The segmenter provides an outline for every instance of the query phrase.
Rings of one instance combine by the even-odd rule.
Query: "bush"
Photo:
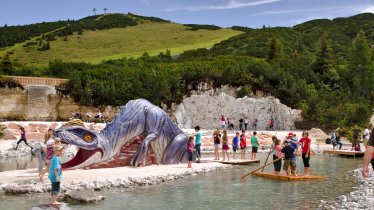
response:
[[[4,129],[5,129],[3,125],[1,123],[0,126],[0,139],[1,141],[4,135]]]

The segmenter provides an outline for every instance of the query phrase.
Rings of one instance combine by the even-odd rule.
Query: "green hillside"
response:
[[[213,45],[243,32],[230,29],[212,28],[214,29],[196,29],[196,26],[183,25],[166,21],[160,21],[160,19],[145,18],[141,16],[129,15],[121,15],[131,19],[133,22],[126,20],[127,25],[122,25],[116,24],[112,27],[107,25],[114,22],[114,21],[103,24],[106,28],[98,28],[98,24],[94,25],[93,23],[103,21],[104,18],[108,19],[108,15],[103,17],[91,17],[87,23],[87,18],[82,20],[85,24],[75,23],[71,23],[63,28],[60,27],[49,33],[44,33],[43,40],[40,35],[29,40],[4,49],[0,52],[4,57],[4,54],[10,52],[11,59],[19,63],[39,65],[44,65],[53,60],[58,59],[66,61],[83,61],[95,63],[110,59],[117,59],[125,57],[139,57],[145,52],[151,55],[156,55],[161,52],[170,51],[172,55],[179,54],[187,50],[202,48],[211,48]],[[116,17],[117,23],[121,23],[122,20],[118,21],[118,17]],[[50,34],[54,34],[52,38],[48,38]],[[48,49],[43,48],[48,44]]]
[[[374,101],[374,14],[367,13],[345,18],[314,20],[289,28],[281,27],[254,29],[238,26],[232,27],[239,30],[221,29],[211,25],[181,25],[154,18],[143,18],[139,16],[130,16],[137,24],[126,18],[125,28],[116,23],[108,29],[109,20],[99,28],[93,23],[106,17],[92,17],[88,23],[75,23],[63,30],[56,28],[51,34],[45,34],[41,48],[47,48],[44,38],[49,36],[49,49],[39,51],[35,45],[24,46],[20,44],[13,45],[14,53],[0,61],[0,73],[13,75],[59,77],[70,79],[67,85],[61,88],[62,92],[71,96],[82,105],[122,105],[131,99],[145,98],[158,105],[162,103],[169,105],[179,102],[202,82],[212,82],[213,86],[230,85],[237,88],[238,97],[251,96],[258,90],[278,98],[286,105],[302,110],[303,117],[309,128],[313,126],[329,128],[348,127],[356,123],[365,125],[371,117]],[[54,60],[45,67],[34,67],[30,65],[23,65],[12,60],[18,56],[18,61],[37,62],[34,64],[44,64],[50,59]],[[145,51],[155,54],[161,51],[157,56],[142,55],[138,58],[120,58],[128,55],[139,56]],[[70,58],[63,61],[54,59],[61,58]],[[171,56],[181,52],[179,56]],[[124,17],[117,16],[116,20]],[[80,62],[89,61],[94,63]],[[113,21],[119,23],[123,21]]]

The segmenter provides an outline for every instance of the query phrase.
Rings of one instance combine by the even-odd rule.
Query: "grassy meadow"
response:
[[[179,54],[187,50],[202,48],[210,48],[215,44],[231,37],[243,33],[231,29],[209,30],[200,30],[194,31],[188,30],[188,27],[174,23],[145,22],[136,26],[92,31],[88,30],[83,32],[83,35],[76,34],[65,37],[60,37],[56,40],[50,42],[51,49],[46,51],[37,51],[38,45],[23,47],[23,43],[18,44],[5,51],[13,51],[11,58],[16,61],[27,64],[38,65],[46,65],[51,60],[60,59],[64,61],[84,61],[94,63],[98,63],[103,60],[123,58],[124,57],[138,57],[147,51],[151,56],[170,49],[172,55]],[[0,54],[4,54],[5,50],[3,50]]]

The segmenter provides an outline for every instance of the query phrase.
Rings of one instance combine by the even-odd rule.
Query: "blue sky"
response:
[[[374,0],[58,0],[0,0],[0,25],[8,24],[9,25],[27,24],[44,21],[51,21],[71,19],[78,19],[93,14],[92,9],[97,8],[99,13],[103,13],[103,8],[107,8],[109,12],[116,13],[124,13],[131,12],[147,16],[154,16],[159,17],[180,23],[213,24],[225,27],[236,25],[246,26],[255,28],[263,25],[270,26],[290,26],[313,19],[322,18],[346,17],[365,12],[370,12],[374,13]]]

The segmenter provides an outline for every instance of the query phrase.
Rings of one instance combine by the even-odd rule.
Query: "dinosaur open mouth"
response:
[[[102,153],[97,155],[100,155],[100,158],[103,154],[103,151],[100,149],[88,150],[80,148],[79,149],[76,155],[70,160],[62,164],[62,168],[65,169],[73,168],[80,165],[84,163],[92,157],[97,153]]]

